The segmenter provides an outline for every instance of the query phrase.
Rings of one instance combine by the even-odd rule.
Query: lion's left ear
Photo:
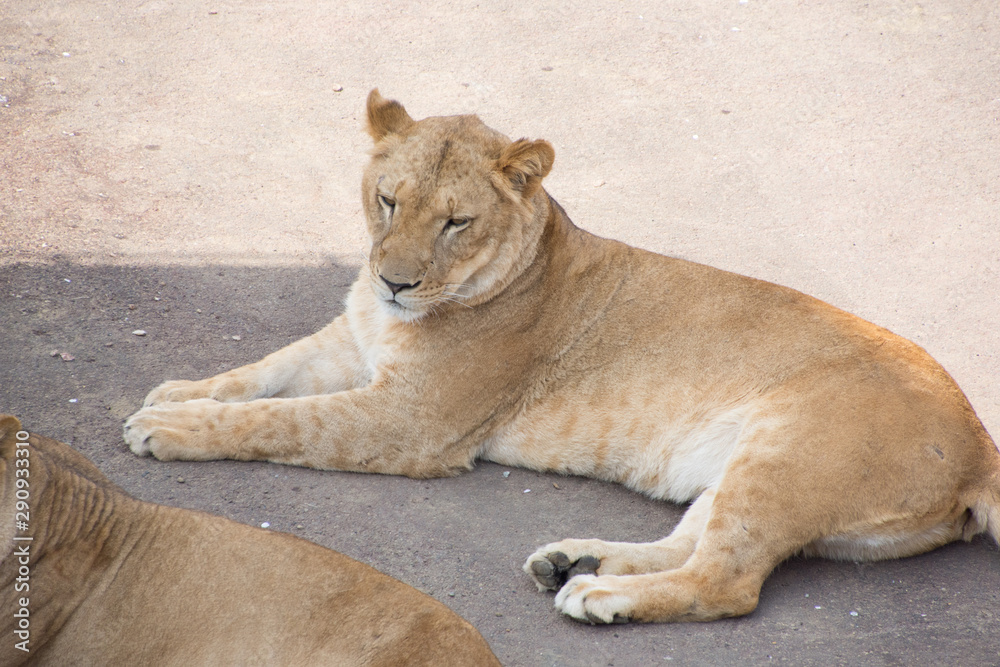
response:
[[[553,147],[545,140],[530,141],[526,139],[520,139],[505,147],[496,163],[495,170],[496,180],[500,186],[520,194],[525,198],[530,197],[540,185],[541,181],[550,171],[553,164],[555,155]]]
[[[367,130],[377,144],[388,135],[403,134],[415,123],[400,103],[394,100],[387,100],[381,96],[377,88],[371,90],[367,99]]]

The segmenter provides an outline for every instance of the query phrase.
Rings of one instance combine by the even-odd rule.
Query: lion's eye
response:
[[[388,209],[394,208],[395,204],[394,200],[384,195],[378,194],[377,199],[380,205]]]
[[[445,227],[445,231],[459,231],[469,226],[471,219],[469,218],[452,218],[447,220]]]

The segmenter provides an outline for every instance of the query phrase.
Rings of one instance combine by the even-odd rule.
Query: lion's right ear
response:
[[[21,431],[21,425],[18,419],[11,415],[0,415],[0,460],[13,460],[16,447],[16,433]]]
[[[547,141],[541,140],[531,141],[522,138],[505,147],[496,163],[494,182],[508,192],[518,193],[526,199],[531,197],[540,184],[542,179],[547,176],[552,167],[555,155],[553,147]]]
[[[377,144],[388,135],[397,135],[405,133],[415,123],[400,103],[394,100],[387,100],[381,96],[377,88],[371,90],[367,99],[367,130]]]

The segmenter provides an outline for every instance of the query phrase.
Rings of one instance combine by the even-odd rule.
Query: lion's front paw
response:
[[[179,403],[165,403],[141,409],[125,422],[124,437],[131,450],[139,456],[152,455],[161,460],[207,460],[224,457],[221,452],[212,451],[210,438],[214,431],[210,424],[213,412],[221,404],[209,398]]]
[[[600,549],[601,540],[579,540],[569,539],[547,545],[538,550],[528,558],[523,568],[534,580],[539,590],[558,590],[570,579],[578,575],[596,573],[601,564]]]
[[[179,380],[165,382],[152,390],[145,398],[143,404],[144,408],[170,402],[183,402],[206,398],[212,398],[212,389],[206,381],[193,381]]]
[[[590,574],[573,577],[560,591],[555,597],[555,608],[576,620],[593,624],[625,623],[630,622],[634,603],[625,590],[624,581],[628,578],[615,575],[597,576]]]

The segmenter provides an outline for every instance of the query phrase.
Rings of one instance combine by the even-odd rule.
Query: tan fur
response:
[[[363,179],[364,204],[371,241],[369,262],[350,292],[345,313],[323,330],[251,365],[199,382],[168,382],[155,389],[125,427],[132,451],[165,459],[258,459],[321,468],[427,476],[456,474],[478,459],[615,481],[654,497],[695,504],[670,538],[644,545],[568,540],[540,548],[524,566],[542,588],[556,588],[575,573],[556,598],[557,607],[579,620],[701,621],[753,610],[762,582],[777,563],[797,552],[858,560],[905,556],[986,530],[1000,538],[1000,454],[961,392],[945,371],[914,343],[793,290],[598,238],[577,228],[539,184],[552,166],[553,150],[546,142],[510,141],[471,115],[413,121],[401,106],[371,92],[368,125],[377,145]]]
[[[395,665],[500,665],[476,630],[440,603],[402,583],[338,553],[287,534],[269,532],[207,514],[137,501],[105,478],[88,460],[62,443],[32,434],[26,447],[18,447],[20,424],[14,417],[0,415],[0,510],[5,518],[0,531],[3,559],[0,565],[0,636],[0,664],[159,665]],[[15,540],[16,480],[27,478],[30,510],[28,540]],[[18,649],[16,609],[28,608],[28,653]]]

